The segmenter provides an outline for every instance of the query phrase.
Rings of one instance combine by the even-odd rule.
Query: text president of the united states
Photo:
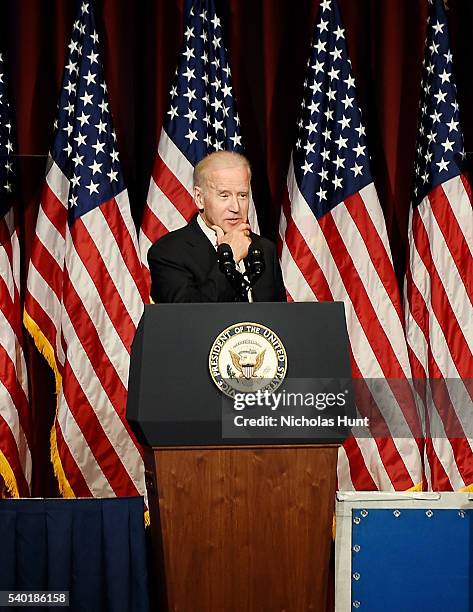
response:
[[[151,296],[155,302],[229,302],[241,300],[246,301],[286,301],[286,296],[276,250],[272,242],[251,232],[248,218],[251,172],[249,161],[242,155],[227,151],[220,151],[207,155],[194,168],[194,200],[199,211],[187,225],[162,237],[149,249],[148,258],[152,282]],[[243,280],[243,291],[238,282],[223,271],[220,254],[225,251],[239,278]],[[250,276],[248,271],[252,269],[252,258],[254,254],[265,263],[259,268],[259,275]]]

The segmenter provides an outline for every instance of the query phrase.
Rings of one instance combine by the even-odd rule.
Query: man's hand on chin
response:
[[[250,232],[250,225],[246,222],[242,222],[226,233],[224,232],[222,228],[216,225],[210,227],[215,231],[217,238],[217,245],[224,244],[228,244],[232,250],[235,262],[238,263],[248,255],[249,247],[251,243]]]

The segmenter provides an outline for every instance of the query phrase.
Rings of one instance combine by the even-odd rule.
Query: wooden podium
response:
[[[161,448],[147,449],[145,459],[156,577],[160,577],[158,586],[160,605],[159,610],[177,612],[323,612],[325,608],[336,481],[337,445],[307,446],[280,447]]]
[[[315,382],[318,390],[320,381],[339,381],[351,378],[347,333],[342,303],[160,304],[146,307],[132,347],[127,416],[145,450],[145,462],[155,569],[153,585],[160,598],[159,612],[323,612],[325,608],[336,481],[337,448],[347,435],[337,430],[335,437],[319,435],[311,426],[305,434],[288,426],[277,434],[270,426],[266,431],[238,427],[228,430],[237,420],[234,403],[228,411],[212,370],[212,351],[218,337],[229,337],[228,329],[257,328],[280,348],[273,354],[286,358],[287,372],[278,390],[305,389],[303,381]],[[309,417],[340,414],[312,407]],[[229,350],[238,351],[242,343],[238,335]],[[254,352],[260,340],[258,336],[247,341]],[[273,418],[285,411],[272,409]],[[228,360],[222,370],[231,369]]]

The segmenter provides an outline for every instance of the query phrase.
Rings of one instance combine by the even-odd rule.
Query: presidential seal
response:
[[[209,354],[209,368],[212,379],[219,389],[229,397],[234,397],[236,393],[253,393],[259,390],[272,392],[277,389],[284,379],[287,368],[287,357],[285,349],[280,339],[272,330],[265,326],[254,322],[243,322],[234,324],[222,331],[214,341]]]

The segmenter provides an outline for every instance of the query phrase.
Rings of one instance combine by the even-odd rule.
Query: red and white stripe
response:
[[[409,225],[409,259],[405,285],[405,310],[406,332],[414,376],[421,380],[428,379],[423,397],[427,410],[429,431],[426,454],[429,470],[428,485],[435,490],[456,490],[473,484],[473,447],[471,419],[473,412],[473,215],[471,189],[465,177],[459,175],[434,188],[410,214]]]
[[[28,385],[22,338],[21,311],[19,292],[20,270],[20,247],[14,221],[14,212],[12,207],[0,221],[0,452],[2,456],[0,462],[0,474],[7,484],[11,494],[18,496],[29,496],[31,492],[31,476],[32,464],[30,448],[30,416],[28,398]]]
[[[194,167],[169,136],[163,128],[161,132],[158,148],[151,179],[139,237],[141,260],[146,269],[148,269],[147,254],[150,246],[166,233],[180,228],[187,224],[197,211],[193,198],[193,175]],[[253,231],[257,233],[259,230],[255,207],[251,198],[248,217]]]
[[[70,228],[67,222],[67,201],[70,183],[54,162],[47,176],[42,198],[28,276],[25,311],[42,332],[50,351],[49,356],[58,372],[59,391],[55,427],[58,454],[66,481],[62,490],[71,491],[76,496],[108,497],[146,494],[141,450],[125,418],[129,364],[131,344],[147,298],[147,292],[143,278],[136,236],[126,191],[75,220]]]
[[[384,424],[386,436],[374,439],[369,437],[348,440],[340,453],[338,475],[340,489],[373,490],[406,490],[422,482],[421,452],[413,437],[395,437],[399,430],[419,434],[417,411],[408,385],[411,373],[401,317],[400,300],[383,216],[374,185],[370,184],[335,207],[320,219],[316,218],[298,187],[291,158],[287,182],[287,190],[280,221],[281,262],[285,283],[290,299],[297,301],[344,301],[351,350],[353,375],[360,379],[357,390],[363,401],[357,408],[377,416],[377,422]],[[388,379],[380,392],[366,380],[366,384],[361,383],[361,379]],[[391,381],[404,381],[404,390]]]

